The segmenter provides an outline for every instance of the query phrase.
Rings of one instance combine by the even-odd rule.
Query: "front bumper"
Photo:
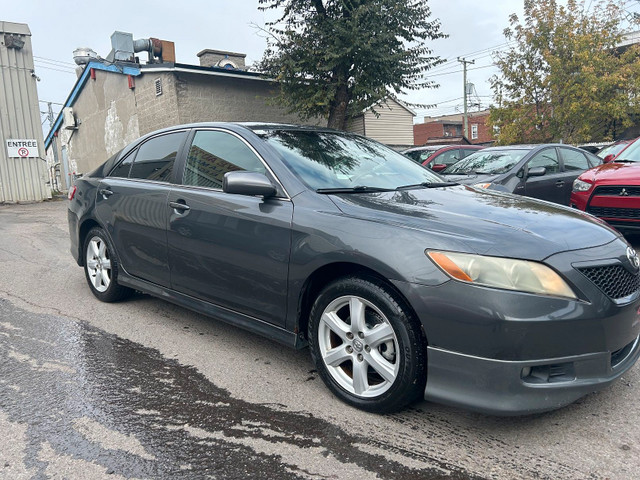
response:
[[[603,352],[534,361],[505,361],[471,356],[428,346],[428,377],[424,399],[495,415],[524,415],[556,409],[569,404],[587,394],[604,388],[631,368],[640,356],[640,338],[636,339],[618,352]]]
[[[428,341],[426,399],[492,414],[510,415],[527,414],[559,408],[593,391],[603,388],[632,367],[640,355],[640,290],[622,298],[610,298],[581,271],[601,265],[618,265],[622,268],[632,269],[626,254],[627,245],[620,237],[608,244],[592,248],[559,253],[546,259],[545,263],[560,273],[577,295],[578,299],[550,297],[482,287],[452,280],[437,286],[428,286],[401,282],[393,282],[410,302],[422,324]]]

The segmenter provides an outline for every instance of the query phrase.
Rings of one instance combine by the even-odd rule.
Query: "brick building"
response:
[[[463,115],[459,114],[436,117],[424,117],[424,123],[413,125],[414,137],[414,145],[418,146],[426,144],[465,143],[486,145],[494,142],[492,131],[487,124],[489,114],[489,110],[485,110],[478,112],[468,112],[468,118],[469,134],[468,138],[464,138],[463,133]]]

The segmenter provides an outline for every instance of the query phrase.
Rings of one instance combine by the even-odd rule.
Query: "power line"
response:
[[[71,65],[69,66],[74,67],[76,66],[74,63],[57,60],[45,57],[42,57],[34,55],[33,58],[52,63],[57,63],[65,65]]]

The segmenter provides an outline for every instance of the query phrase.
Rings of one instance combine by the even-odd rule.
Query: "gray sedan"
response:
[[[68,214],[72,256],[83,269],[90,289],[100,301],[123,300],[134,288],[298,348],[309,347],[320,375],[334,394],[351,405],[377,413],[398,410],[419,397],[495,414],[524,414],[557,408],[614,381],[632,366],[640,355],[638,310],[640,303],[638,257],[619,234],[582,212],[489,190],[450,183],[383,145],[363,137],[325,129],[267,124],[211,124],[182,125],[145,135],[78,180],[71,192]]]
[[[583,172],[602,163],[600,158],[580,149],[560,144],[543,144],[541,145],[518,145],[488,148],[473,154],[440,172],[447,180],[541,199],[565,205],[569,205],[573,181]]]

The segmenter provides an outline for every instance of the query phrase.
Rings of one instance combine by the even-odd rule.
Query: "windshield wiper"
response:
[[[322,194],[347,193],[361,193],[382,192],[386,192],[393,191],[393,189],[360,185],[359,186],[349,187],[325,188],[316,189],[316,192]]]
[[[616,159],[611,162],[613,163],[637,163],[633,160],[627,159]]]
[[[456,182],[423,182],[423,183],[407,185],[401,186],[396,188],[396,190],[400,190],[423,187],[424,188],[437,188],[453,186],[460,185]]]

